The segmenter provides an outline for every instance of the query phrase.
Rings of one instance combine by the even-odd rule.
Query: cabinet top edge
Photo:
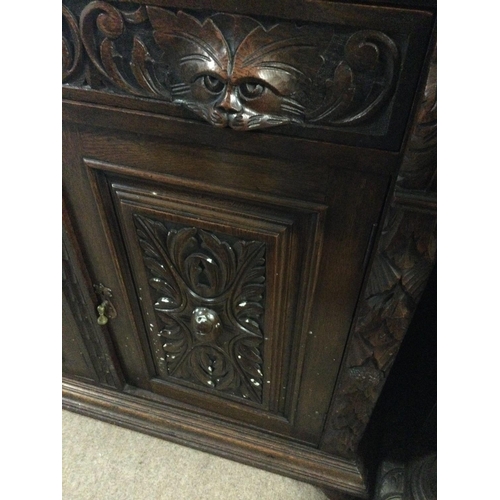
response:
[[[265,16],[283,19],[330,23],[348,23],[359,20],[360,16],[369,15],[372,23],[375,20],[387,21],[394,16],[398,16],[402,20],[431,18],[435,15],[436,5],[432,0],[384,0],[373,0],[369,2],[357,1],[311,0],[283,0],[279,2],[264,2],[257,0],[251,0],[242,4],[233,0],[114,0],[119,4],[135,4],[152,5],[160,7],[201,11],[215,11],[239,14]]]

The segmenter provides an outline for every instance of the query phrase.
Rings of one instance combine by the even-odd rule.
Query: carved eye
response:
[[[240,91],[244,98],[251,99],[261,96],[264,91],[265,87],[261,84],[256,82],[247,82],[242,84],[238,87]]]
[[[202,78],[203,83],[206,89],[211,92],[215,94],[217,94],[221,93],[225,86],[224,82],[223,82],[217,78],[211,75],[204,75]]]

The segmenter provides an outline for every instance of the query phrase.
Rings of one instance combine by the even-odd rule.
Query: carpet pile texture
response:
[[[316,487],[255,468],[228,460],[67,411],[63,410],[62,427],[63,456],[62,463],[62,478],[63,500],[271,500],[326,500],[326,496]]]

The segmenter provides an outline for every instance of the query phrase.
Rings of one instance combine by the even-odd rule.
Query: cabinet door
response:
[[[180,145],[139,135],[74,128],[66,140],[65,189],[73,211],[79,221],[92,273],[113,290],[118,316],[108,325],[129,390],[141,397],[152,398],[172,405],[189,405],[195,411],[232,420],[314,444],[318,444],[362,275],[362,266],[373,225],[377,219],[388,182],[380,176],[342,171],[333,173],[327,165],[301,165]],[[330,309],[328,302],[341,305],[342,311]],[[319,280],[323,290],[315,292]]]
[[[76,237],[74,233],[65,207],[64,206],[63,219],[62,250],[62,318],[63,327],[62,336],[62,366],[63,376],[77,378],[85,381],[116,388],[121,386],[120,377],[111,356],[111,352],[104,332],[97,323],[96,301],[92,290],[92,286],[83,264]]]

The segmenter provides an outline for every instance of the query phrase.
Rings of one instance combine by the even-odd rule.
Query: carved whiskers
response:
[[[201,22],[182,11],[175,14],[164,9],[148,7],[149,18],[154,28],[154,37],[159,46],[164,49],[170,67],[169,80],[173,100],[184,104],[216,127],[228,126],[236,130],[268,127],[286,123],[303,121],[305,108],[297,99],[303,88],[311,85],[311,80],[304,70],[304,66],[317,71],[323,62],[318,53],[318,45],[325,42],[325,37],[319,37],[307,27],[297,28],[292,25],[276,25],[266,31],[262,25],[250,18],[224,15],[218,15]],[[215,21],[230,28],[231,37],[225,38]]]
[[[301,26],[288,22],[262,22],[246,16],[228,14],[198,15],[151,6],[137,6],[134,11],[124,10],[106,2],[101,1],[88,4],[81,12],[78,29],[76,17],[67,9],[63,12],[68,29],[63,41],[64,57],[63,79],[65,83],[81,85],[86,78],[88,84],[101,89],[108,86],[134,95],[170,101],[188,108],[214,126],[243,130],[249,130],[285,124],[316,124],[340,127],[355,125],[383,114],[394,92],[399,65],[399,53],[394,41],[384,33],[374,30],[338,29],[333,26],[307,24]],[[94,70],[83,69],[82,57]],[[82,56],[82,45],[87,55]]]

